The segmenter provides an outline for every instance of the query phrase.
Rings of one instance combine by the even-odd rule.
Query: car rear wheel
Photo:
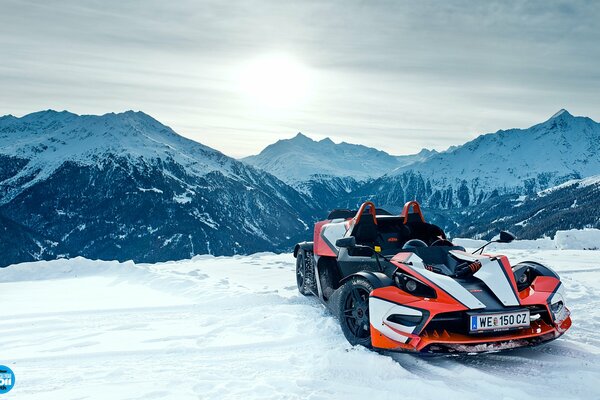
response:
[[[296,272],[297,286],[300,293],[305,296],[313,295],[308,288],[306,277],[307,275],[306,255],[304,251],[300,251],[297,256],[296,261]]]
[[[338,314],[343,332],[347,340],[353,345],[361,345],[368,348],[372,347],[371,343],[369,313],[369,296],[374,287],[366,280],[359,277],[354,277],[343,284],[340,290],[340,294],[338,306]]]

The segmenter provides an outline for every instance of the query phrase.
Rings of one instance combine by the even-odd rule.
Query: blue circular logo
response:
[[[10,391],[13,387],[15,383],[15,376],[13,372],[9,367],[0,364],[0,394],[6,393]]]

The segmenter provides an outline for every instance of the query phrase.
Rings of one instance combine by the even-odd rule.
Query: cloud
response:
[[[561,107],[598,119],[600,79],[600,28],[600,3],[584,1],[566,2],[529,1],[451,2],[245,1],[233,2],[211,1],[145,2],[97,1],[4,1],[0,18],[0,88],[0,114],[22,114],[45,108],[68,109],[78,113],[100,113],[130,109],[145,110],[180,133],[237,157],[254,153],[278,138],[291,136],[300,131],[372,145],[397,154],[417,151],[424,146],[441,149],[467,140],[478,134],[516,126],[525,127],[545,119]],[[313,71],[316,88],[309,102],[286,112],[261,113],[242,99],[234,78],[236,69],[249,59],[276,52],[286,52],[303,61]]]

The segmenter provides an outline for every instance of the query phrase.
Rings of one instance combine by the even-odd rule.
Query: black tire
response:
[[[366,279],[358,277],[353,277],[341,286],[338,304],[338,315],[343,333],[350,344],[355,345],[361,345],[368,348],[372,347],[371,341],[368,302],[370,294],[374,288]]]
[[[302,250],[298,252],[296,260],[296,272],[297,286],[300,293],[305,296],[311,296],[312,294],[308,288],[305,278],[306,274],[306,264],[305,260],[306,254]]]

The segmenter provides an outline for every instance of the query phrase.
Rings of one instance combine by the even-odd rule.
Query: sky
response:
[[[0,115],[11,114],[18,116],[45,109],[66,110],[80,114],[101,114],[132,109],[144,111],[181,134],[237,158],[255,154],[269,144],[300,132],[316,139],[325,138],[375,147],[396,155],[416,153],[423,147],[442,150],[488,132],[517,127],[528,127],[545,120],[561,108],[600,121],[600,2],[590,1],[290,1],[279,0],[245,1],[82,0],[54,1],[0,0]]]

